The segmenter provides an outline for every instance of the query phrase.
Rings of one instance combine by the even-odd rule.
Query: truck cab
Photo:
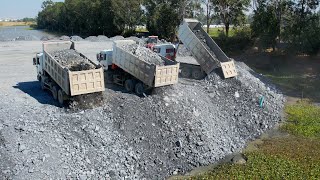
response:
[[[162,56],[174,61],[176,56],[176,49],[175,45],[171,44],[158,44],[160,45],[156,45],[153,47],[153,51],[157,53]]]
[[[106,49],[108,50],[103,50],[99,53],[97,55],[97,60],[99,63],[104,69],[104,70],[108,70],[108,67],[112,65],[112,58],[113,50],[111,49]]]
[[[40,82],[41,78],[41,76],[43,72],[43,53],[37,53],[35,57],[33,59],[33,65],[35,65],[37,69],[37,78]]]
[[[146,47],[152,50],[153,50],[154,46],[158,43],[159,39],[158,36],[149,36],[146,43],[147,43]]]

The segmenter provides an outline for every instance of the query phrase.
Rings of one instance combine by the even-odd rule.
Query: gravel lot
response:
[[[36,70],[32,63],[32,58],[41,48],[41,42],[37,41],[0,42],[0,97],[2,101],[0,105],[0,179],[163,179],[174,174],[184,173],[196,167],[216,162],[228,154],[239,151],[244,147],[246,142],[256,137],[264,131],[271,128],[280,121],[284,98],[271,87],[265,85],[257,79],[257,75],[244,64],[238,62],[239,74],[238,79],[223,80],[213,72],[206,80],[200,81],[181,79],[177,85],[156,89],[153,94],[145,98],[115,90],[109,85],[104,94],[105,104],[98,108],[86,110],[72,111],[68,109],[58,107],[48,92],[41,91],[40,85],[36,80]],[[77,50],[94,60],[99,50],[112,48],[112,42],[93,42],[81,41],[75,45]],[[265,108],[259,108],[258,101],[261,96],[265,97]]]

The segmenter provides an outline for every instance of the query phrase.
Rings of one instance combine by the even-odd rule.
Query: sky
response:
[[[6,18],[17,19],[21,19],[25,17],[36,17],[41,8],[42,2],[45,0],[0,0],[0,19]],[[55,2],[62,2],[65,0],[52,0]]]

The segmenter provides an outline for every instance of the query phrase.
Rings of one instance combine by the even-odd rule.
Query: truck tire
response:
[[[125,89],[130,92],[132,92],[133,91],[135,86],[134,85],[134,81],[131,79],[129,79],[125,81]]]
[[[58,98],[58,89],[60,89],[56,86],[53,86],[52,89],[52,93],[54,100],[57,100]]]
[[[197,79],[195,80],[199,80],[203,78],[204,78],[204,73],[200,70],[194,70],[192,73],[192,78]]]
[[[45,86],[44,78],[42,77],[41,76],[40,83],[41,89],[44,90],[46,89]]]
[[[181,69],[181,74],[180,72],[181,76],[181,77],[185,78],[189,78],[191,74],[191,70],[192,69],[188,68],[185,67]]]
[[[141,95],[145,92],[144,85],[143,84],[139,82],[139,84],[138,82],[135,86],[135,92],[137,95]]]
[[[64,105],[64,94],[62,90],[60,89],[59,88],[58,92],[57,96],[58,95],[57,99],[58,97],[58,101],[61,107],[62,106]]]

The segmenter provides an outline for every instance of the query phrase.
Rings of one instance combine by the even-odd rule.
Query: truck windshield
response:
[[[157,43],[157,39],[156,38],[152,38],[151,40],[150,38],[148,43]]]

